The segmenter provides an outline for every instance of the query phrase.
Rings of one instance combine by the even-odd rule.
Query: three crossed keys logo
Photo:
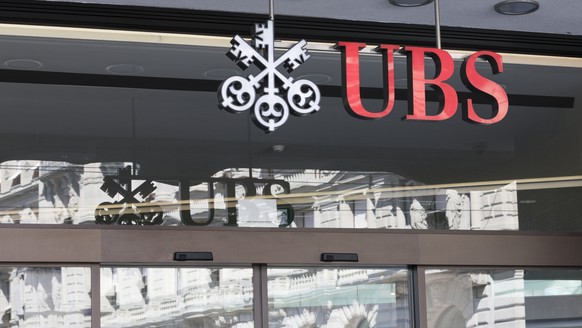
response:
[[[230,77],[221,84],[218,94],[219,108],[224,109],[232,113],[239,113],[253,107],[252,115],[254,123],[268,133],[272,132],[286,122],[290,114],[298,116],[303,116],[319,111],[320,91],[313,82],[303,79],[296,80],[287,76],[278,70],[281,65],[289,74],[304,63],[310,56],[305,47],[307,43],[304,39],[300,41],[278,58],[275,58],[274,47],[274,30],[273,21],[269,20],[264,24],[255,24],[252,46],[237,34],[231,41],[232,46],[226,55],[243,70],[248,69],[253,64],[262,71],[255,76],[250,75],[246,78],[239,76]]]
[[[131,167],[129,166],[119,170],[119,176],[106,176],[101,189],[111,197],[120,197],[119,201],[111,202],[104,202],[98,205],[95,211],[96,224],[112,224],[117,223],[121,225],[159,225],[163,223],[164,210],[159,206],[146,200],[157,188],[151,180],[147,180],[143,182],[137,187],[133,189],[132,180],[136,180],[140,177],[131,174]]]

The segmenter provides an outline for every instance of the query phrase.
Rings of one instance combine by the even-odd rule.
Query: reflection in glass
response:
[[[131,164],[122,162],[79,164],[65,162],[31,161],[8,161],[0,164],[0,223],[80,224],[199,225],[258,227],[357,228],[382,229],[516,230],[520,228],[517,183],[502,185],[466,185],[461,188],[425,185],[388,172],[332,171],[312,169],[294,170],[253,169],[251,179],[248,169],[227,169],[219,171],[206,178],[174,180],[157,176],[133,174]]]
[[[293,226],[320,228],[414,229],[488,230],[519,230],[518,214],[517,187],[515,182],[493,187],[480,185],[456,187],[455,185],[445,186],[433,186],[420,183],[392,173],[383,172],[336,171],[316,170],[261,170],[254,175],[262,174],[266,177],[282,178],[291,185],[290,195],[280,195],[281,199],[293,205],[295,214]]]
[[[579,209],[578,198],[582,197],[582,179],[578,177],[562,177],[507,181],[429,185],[389,172],[348,171],[312,169],[252,169],[252,178],[247,168],[233,168],[220,170],[206,177],[188,178],[169,178],[164,175],[131,175],[131,162],[99,162],[79,165],[61,161],[15,160],[0,163],[0,223],[25,224],[112,224],[271,227],[390,229],[508,230],[579,231],[581,221],[575,219]],[[119,180],[121,169],[131,176],[131,182]]]
[[[87,328],[91,327],[91,303],[90,294],[91,290],[90,273],[90,268],[82,267],[0,267],[0,327],[48,327]]]
[[[126,163],[94,163],[82,165],[59,161],[48,161],[25,160],[21,161],[8,161],[0,164],[0,207],[2,211],[0,218],[0,223],[41,224],[83,224],[95,222],[95,212],[100,202],[121,200],[125,197],[120,193],[115,193],[110,196],[104,188],[104,180],[106,176],[116,175],[119,169],[125,167]],[[175,191],[168,193],[164,185],[160,184],[157,195],[158,199],[175,199]],[[134,201],[145,201],[150,194],[146,192],[143,196],[135,195]],[[118,207],[119,210],[129,211],[132,209]]]
[[[580,122],[582,115],[579,87],[582,82],[582,71],[576,58],[525,57],[508,54],[503,74],[494,75],[488,62],[477,63],[479,74],[503,86],[510,98],[510,110],[503,121],[489,126],[473,126],[463,121],[460,103],[454,117],[428,125],[421,122],[400,120],[408,111],[406,83],[407,61],[402,54],[395,55],[394,76],[399,92],[390,115],[377,120],[359,120],[343,110],[341,54],[320,44],[292,78],[296,80],[310,79],[322,90],[319,112],[303,119],[292,118],[270,135],[255,127],[248,114],[232,115],[219,110],[216,91],[224,80],[239,73],[227,55],[229,38],[183,35],[160,40],[158,35],[97,31],[98,39],[87,38],[88,31],[82,31],[82,40],[57,28],[60,38],[34,37],[37,27],[0,37],[0,60],[14,77],[0,84],[0,177],[0,223],[96,223],[95,212],[107,223],[263,227],[492,230],[582,231],[582,221],[577,220],[582,194]],[[153,179],[157,188],[153,193],[135,194],[140,206],[124,202],[119,194],[111,196],[103,191],[104,179],[131,162],[140,173]],[[383,92],[382,56],[368,52],[360,58],[362,101],[365,108],[382,108]],[[482,117],[491,115],[491,101],[466,88],[457,74],[445,82],[458,92],[461,104],[470,96]],[[250,179],[278,179],[286,182],[267,188],[268,183],[258,182],[250,189]],[[438,97],[427,97],[427,113],[435,114],[439,107]],[[462,60],[455,55],[455,71],[461,70]],[[436,65],[427,66],[427,77],[437,71]],[[231,183],[209,179],[246,179]],[[189,182],[184,193],[178,185]],[[278,50],[286,52],[284,43],[277,45]]]
[[[533,269],[516,269],[512,270],[492,269],[465,269],[448,270],[430,269],[426,273],[428,328],[474,327],[578,327],[582,326],[582,270]]]
[[[227,327],[248,328],[253,327],[252,307],[253,303],[252,269],[233,268],[225,269],[187,268],[101,268],[101,327],[170,327],[174,328],[191,327]]]
[[[325,327],[329,328],[358,327],[410,327],[409,315],[408,272],[404,269],[355,269],[321,268],[302,269],[296,268],[268,269],[268,295],[269,327]]]

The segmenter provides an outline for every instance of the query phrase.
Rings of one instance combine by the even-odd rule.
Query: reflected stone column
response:
[[[178,187],[163,183],[155,182],[156,189],[145,201],[153,203],[160,206],[164,213],[164,225],[180,225],[182,224],[178,210],[181,204],[178,203]],[[190,206],[189,200],[185,200],[186,206]]]
[[[458,193],[456,190],[446,190],[445,194],[446,196],[444,203],[445,203],[445,213],[448,225],[448,229],[453,230],[466,230],[470,229],[471,223],[471,206],[469,197],[467,195]],[[437,200],[443,198],[440,194],[437,198]],[[442,201],[438,200],[437,202],[439,205]]]
[[[345,201],[341,200],[340,201],[338,206],[339,216],[339,227],[344,228],[363,228],[365,227],[360,227],[355,225],[354,216],[351,208]]]
[[[396,213],[395,228],[402,229],[406,228],[406,219],[405,215],[401,209],[400,207],[396,207]]]
[[[54,214],[54,207],[53,203],[49,200],[47,196],[52,194],[52,188],[49,183],[43,181],[39,183],[39,187],[38,204],[39,209],[38,216],[37,220],[43,223],[55,223]]]
[[[471,230],[480,230],[482,226],[483,216],[483,211],[482,192],[470,192],[470,196],[471,218]]]
[[[366,198],[363,200],[355,200],[354,210],[355,214],[354,219],[356,223],[356,228],[376,228],[375,224],[376,218],[373,212],[374,208],[373,202],[370,198]]]
[[[115,295],[115,290],[113,278],[113,270],[110,268],[100,268],[100,300],[101,298],[100,307],[102,317],[111,314],[115,311],[108,298],[113,298]]]
[[[61,311],[63,311],[63,323],[64,327],[75,328],[81,328],[90,327],[91,317],[85,313],[90,313],[91,305],[90,293],[91,291],[91,284],[90,279],[91,275],[90,268],[86,267],[65,267],[61,269]]]
[[[84,165],[84,171],[79,182],[79,187],[80,191],[79,196],[79,210],[74,222],[75,224],[90,223],[95,222],[94,212],[97,205],[106,200],[108,197],[100,188],[103,183],[104,174],[102,172],[101,167],[102,163],[92,163]]]
[[[141,307],[145,306],[145,301],[140,289],[144,288],[143,276],[140,268],[116,268],[114,279],[117,287],[117,302],[121,309],[130,309],[136,307]]]
[[[10,287],[10,300],[11,304],[10,321],[15,322],[20,326],[23,324],[24,314],[24,273],[23,269],[13,269],[10,274],[9,289]]]
[[[428,229],[427,215],[426,211],[423,207],[418,200],[414,199],[410,207],[410,211],[411,227],[414,229]]]
[[[117,170],[123,166],[123,163],[93,163],[84,165],[83,169],[83,173],[80,178],[79,183],[78,211],[73,222],[75,224],[80,224],[95,223],[95,218],[94,213],[97,206],[103,202],[114,202],[110,197],[101,190],[104,176],[117,174]]]
[[[0,271],[0,323],[4,323],[8,319],[7,317],[11,308],[9,300],[10,293],[9,280],[9,274],[5,271]]]
[[[41,196],[39,199],[39,206],[40,210],[39,212],[38,223],[47,224],[52,224],[63,223],[63,220],[68,216],[68,212],[61,198],[63,196],[60,194],[63,184],[61,175],[51,174],[42,178],[42,182],[40,190]]]
[[[187,315],[198,312],[202,312],[208,301],[210,296],[210,286],[212,282],[211,273],[211,269],[199,268],[180,268],[178,271],[178,289],[181,299],[181,303],[183,314]]]
[[[49,162],[42,162],[40,179],[39,194],[39,215],[38,219],[39,223],[50,224],[73,223],[73,216],[76,215],[78,207],[78,184],[80,176],[77,171],[77,167],[68,163],[47,161]]]
[[[500,188],[492,190],[484,191],[471,192],[471,229],[492,230],[519,230],[518,208],[517,195],[517,186],[515,181]]]
[[[62,319],[62,314],[56,311],[55,306],[59,296],[59,291],[60,271],[54,268],[27,268],[24,273],[24,327],[58,327],[59,323]],[[57,289],[52,288],[57,286]]]
[[[147,284],[148,308],[147,315],[151,321],[155,321],[161,318],[178,317],[181,313],[179,307],[177,291],[177,269],[173,268],[145,268],[145,272]]]

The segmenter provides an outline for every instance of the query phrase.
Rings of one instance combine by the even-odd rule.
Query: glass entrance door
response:
[[[410,327],[409,271],[405,268],[298,267],[279,267],[255,266],[255,268],[243,267],[233,268],[193,267],[103,267],[100,271],[100,311],[101,327],[169,327],[173,328],[194,327],[235,327],[239,328],[264,327],[363,327]],[[266,285],[266,293],[256,293]]]
[[[410,323],[409,274],[406,268],[351,268],[331,267],[307,268],[296,267],[294,268],[273,268],[267,270],[268,280],[268,327],[351,327],[356,328],[379,327],[411,327]]]
[[[91,268],[75,266],[0,266],[0,327],[74,327],[78,328],[91,326],[92,307],[91,296]]]
[[[237,327],[253,327],[253,268],[219,268],[163,267],[103,267],[101,271],[101,327]]]

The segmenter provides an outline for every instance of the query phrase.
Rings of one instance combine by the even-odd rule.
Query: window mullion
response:
[[[101,295],[100,280],[100,265],[96,264],[91,265],[91,327],[96,328],[100,328],[101,326],[100,322],[101,316],[100,307],[101,309],[100,299]]]
[[[267,266],[264,264],[253,264],[253,288],[254,294],[253,303],[254,325],[255,328],[264,328],[268,327],[268,302],[267,285],[268,281],[267,276]]]

